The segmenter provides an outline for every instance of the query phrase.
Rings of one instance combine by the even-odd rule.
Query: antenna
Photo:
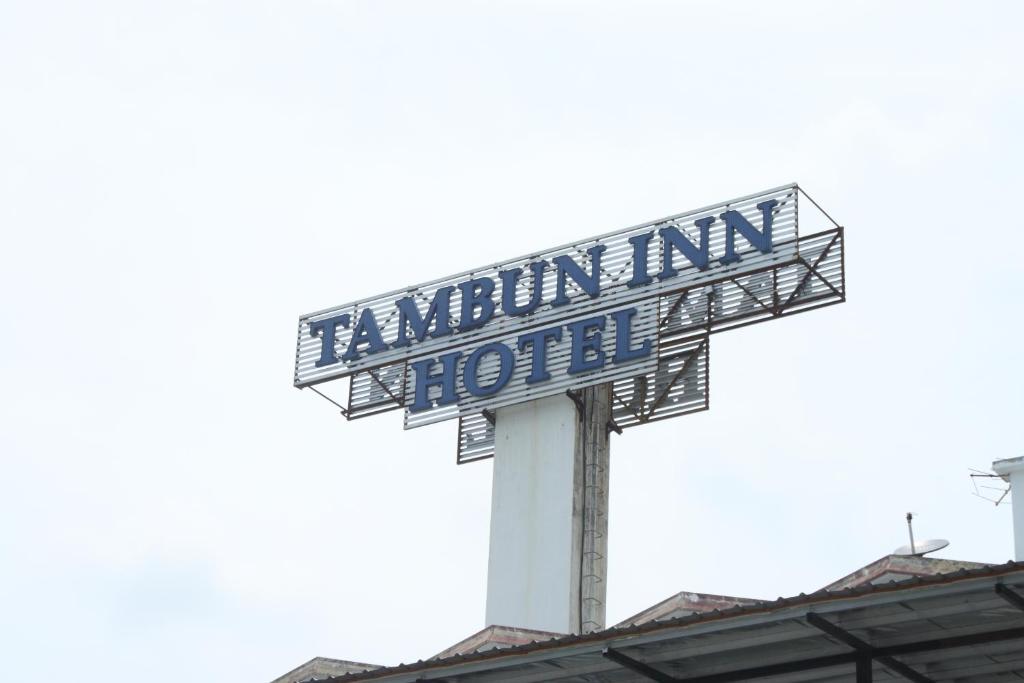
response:
[[[931,539],[919,542],[915,542],[912,524],[913,516],[913,512],[906,512],[906,518],[910,540],[910,545],[901,546],[893,551],[892,555],[915,556],[921,557],[929,553],[939,550],[948,546],[950,541],[943,539]]]
[[[970,477],[974,488],[973,495],[989,502],[993,503],[997,506],[1001,504],[1009,493],[1010,489],[1009,485],[1003,486],[991,486],[984,483],[979,484],[979,480],[990,479],[996,479],[1006,481],[1002,476],[985,471],[969,468],[971,472]],[[990,493],[989,491],[999,493]]]
[[[916,554],[915,544],[912,525],[913,513],[907,511],[906,516],[910,541],[910,550],[912,555]]]

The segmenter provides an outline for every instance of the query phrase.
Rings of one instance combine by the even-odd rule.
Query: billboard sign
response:
[[[341,411],[350,418],[402,407],[407,428],[452,418],[485,415],[499,407],[610,381],[635,399],[658,387],[659,371],[698,388],[702,364],[706,373],[707,335],[718,330],[846,299],[842,271],[842,228],[801,239],[798,232],[799,186],[791,184],[431,281],[304,315],[299,319],[294,384],[301,389],[348,377],[350,402]]]

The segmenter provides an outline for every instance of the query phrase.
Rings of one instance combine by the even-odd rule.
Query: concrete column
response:
[[[1015,551],[1015,561],[1024,561],[1024,456],[996,461],[992,465],[993,471],[1009,483],[1011,492]]]
[[[561,395],[496,410],[486,624],[525,628],[562,633],[577,633],[604,628],[604,615],[607,544],[608,436],[605,429],[610,411],[610,387],[601,387],[582,391],[582,412],[571,398]]]

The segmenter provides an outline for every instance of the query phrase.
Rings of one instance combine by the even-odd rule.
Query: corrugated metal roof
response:
[[[727,609],[738,606],[749,606],[764,602],[758,599],[682,591],[616,624],[617,627],[629,626],[659,620]]]
[[[909,555],[901,555],[889,554],[823,587],[823,590],[833,591],[869,583],[888,583],[890,579],[897,581],[914,577],[953,573],[961,569],[972,570],[990,566],[983,563]]]
[[[459,654],[466,654],[501,648],[505,648],[558,638],[565,634],[499,625],[491,625],[477,632],[439,653],[430,659],[444,659]]]
[[[270,683],[292,683],[299,681],[315,680],[346,673],[359,672],[379,668],[377,665],[323,657],[315,657],[276,679]]]
[[[872,647],[897,653],[901,662],[931,680],[1024,680],[1024,611],[996,593],[996,585],[1024,591],[1024,563],[1010,563],[884,584],[870,584],[833,591],[826,590],[742,606],[483,652],[394,666],[324,679],[346,683],[367,680],[408,681],[550,681],[604,683],[652,680],[616,663],[603,654],[607,649],[657,669],[665,680],[699,680],[705,683],[750,678],[737,673],[754,667],[779,666],[813,657],[830,657],[833,665],[796,673],[775,674],[770,680],[803,681],[849,680],[852,674],[851,646],[809,624],[807,614],[813,612]],[[876,679],[900,678],[876,661]],[[935,649],[938,641],[949,643],[949,647]]]

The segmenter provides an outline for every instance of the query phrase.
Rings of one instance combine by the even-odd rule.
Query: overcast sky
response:
[[[1012,555],[1010,511],[974,497],[968,469],[1024,453],[1021,336],[1024,305],[1022,14],[1019,3],[289,2],[7,2],[0,4],[0,331],[0,639],[8,680],[260,682],[318,655],[389,665],[426,658],[483,627],[491,464],[454,465],[456,426],[451,421],[404,433],[399,412],[348,423],[315,394],[291,388],[296,321],[299,314],[797,180],[847,229],[848,303],[713,338],[710,411],[612,436],[609,619],[613,623],[681,590],[766,598],[810,592],[906,543],[905,511],[915,511],[917,538],[948,537],[945,557],[1002,563]]]

